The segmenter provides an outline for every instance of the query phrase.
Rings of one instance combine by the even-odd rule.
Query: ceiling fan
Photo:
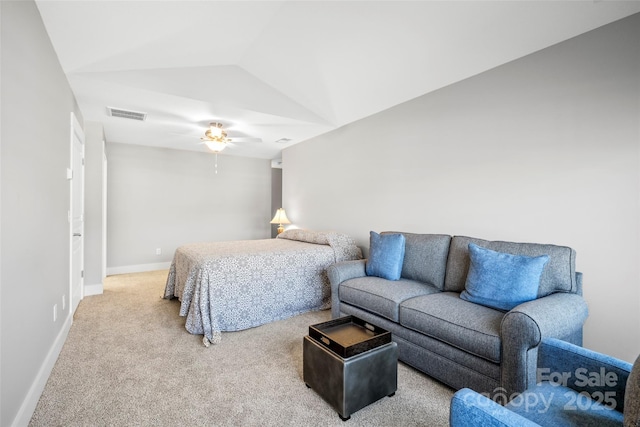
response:
[[[208,129],[205,132],[205,136],[200,138],[209,149],[215,153],[218,153],[222,151],[232,142],[262,142],[262,139],[258,138],[227,138],[227,132],[219,122],[211,122]]]
[[[229,141],[227,138],[227,132],[222,128],[222,124],[217,122],[211,122],[208,128],[205,132],[205,136],[200,138],[207,146],[210,150],[216,153],[220,152],[225,149]]]

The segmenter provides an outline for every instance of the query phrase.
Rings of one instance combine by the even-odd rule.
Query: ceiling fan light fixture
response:
[[[220,152],[226,148],[227,144],[228,143],[224,140],[204,140],[204,142],[208,148],[212,151],[216,153]]]
[[[218,153],[225,149],[229,141],[226,131],[222,127],[222,123],[212,122],[209,127],[205,132],[205,137],[200,138],[212,152]]]
[[[219,139],[226,138],[226,133],[222,128],[222,124],[213,122],[215,123],[210,123],[209,128],[205,133],[205,137],[206,136],[211,139]]]

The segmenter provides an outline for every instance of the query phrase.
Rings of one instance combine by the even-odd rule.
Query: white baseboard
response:
[[[107,267],[107,275],[127,274],[128,273],[144,272],[158,270],[169,269],[171,265],[171,262],[164,262],[160,263],[156,263],[136,265],[125,266],[117,267]]]
[[[103,283],[98,283],[100,284],[84,285],[84,292],[83,296],[86,296],[99,295],[103,294]]]
[[[38,372],[36,377],[29,390],[26,397],[21,406],[11,426],[15,427],[29,426],[28,425],[35,410],[40,397],[46,385],[48,379],[62,349],[67,337],[73,321],[73,315],[68,315],[65,320],[62,328],[55,340]]]

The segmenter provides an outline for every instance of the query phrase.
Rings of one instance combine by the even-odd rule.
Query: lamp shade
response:
[[[269,222],[272,224],[291,224],[290,220],[287,218],[285,210],[283,208],[279,208],[276,213],[272,220]]]

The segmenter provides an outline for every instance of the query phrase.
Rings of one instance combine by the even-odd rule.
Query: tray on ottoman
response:
[[[343,421],[349,419],[351,414],[386,396],[393,396],[397,389],[397,344],[391,340],[391,333],[353,316],[347,316],[318,324],[309,326],[309,335],[303,338],[303,377],[307,386],[315,391],[336,410]]]
[[[348,358],[386,344],[391,343],[391,333],[354,316],[346,316],[318,324],[309,326],[309,336],[327,347],[336,354],[343,358]]]

